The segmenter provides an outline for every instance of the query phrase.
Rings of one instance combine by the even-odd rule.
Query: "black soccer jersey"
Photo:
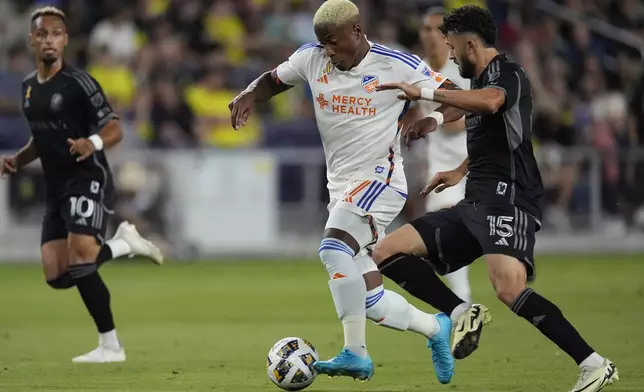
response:
[[[543,184],[533,151],[531,140],[532,134],[532,95],[530,83],[526,74],[522,67],[508,59],[505,55],[501,54],[494,58],[479,77],[472,80],[471,89],[496,88],[505,92],[505,103],[495,114],[470,113],[466,116],[467,144],[469,161],[465,200],[484,202],[508,202],[524,209],[538,219],[541,219],[540,201],[543,194]]]
[[[40,83],[37,79],[36,72],[31,73],[23,81],[23,97],[22,108],[31,130],[35,147],[39,155],[47,184],[48,194],[59,192],[70,180],[83,179],[98,181],[105,187],[110,188],[112,182],[110,170],[104,152],[100,151],[95,152],[92,157],[80,162],[69,151],[68,139],[86,138],[97,133],[109,120],[117,118],[105,97],[101,87],[90,75],[81,70],[65,65],[59,72],[46,82]]]

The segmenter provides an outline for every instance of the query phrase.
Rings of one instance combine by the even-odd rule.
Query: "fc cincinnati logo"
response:
[[[375,91],[376,88],[379,84],[379,77],[370,75],[366,75],[362,77],[362,86],[367,93],[371,93]]]

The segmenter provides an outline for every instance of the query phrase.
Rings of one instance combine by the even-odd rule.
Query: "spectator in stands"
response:
[[[89,38],[89,44],[90,54],[92,55],[96,52],[104,52],[105,50],[119,62],[126,64],[130,63],[134,57],[138,48],[137,43],[137,32],[131,8],[115,2],[109,2],[110,7],[109,12],[110,16],[97,24],[92,31]]]
[[[153,100],[151,112],[152,134],[151,146],[159,148],[178,148],[195,147],[199,145],[200,141],[195,132],[195,118],[192,111],[183,98],[183,96],[172,79],[166,76],[156,80],[153,85]]]
[[[22,115],[21,101],[22,97],[22,80],[32,67],[31,59],[25,49],[20,46],[15,46],[8,51],[8,60],[6,69],[0,69],[0,151],[4,150],[7,151],[14,150],[22,147],[30,137],[30,131]]]
[[[230,125],[230,112],[227,105],[236,96],[236,92],[228,89],[225,85],[224,76],[228,72],[224,69],[207,69],[197,83],[188,87],[185,92],[185,98],[191,110],[197,117],[196,128],[201,143],[205,146],[224,148],[236,148],[256,146],[260,141],[261,136],[259,124],[256,117],[251,117],[243,132],[236,132]]]

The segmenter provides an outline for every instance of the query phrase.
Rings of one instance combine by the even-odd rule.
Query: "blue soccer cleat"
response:
[[[338,376],[346,376],[361,380],[368,380],[374,375],[374,367],[373,362],[369,356],[362,358],[345,347],[339,355],[327,361],[317,361],[312,365],[318,374],[326,374],[331,377]]]
[[[455,361],[451,351],[450,343],[452,324],[450,317],[442,313],[436,315],[436,319],[440,327],[440,331],[438,333],[428,340],[428,348],[430,348],[432,353],[432,359],[435,371],[438,381],[442,384],[449,384],[453,375],[454,375]]]

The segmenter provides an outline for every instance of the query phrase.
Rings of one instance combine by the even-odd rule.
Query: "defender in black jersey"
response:
[[[404,133],[405,139],[416,139],[433,130],[442,117],[457,109],[466,114],[468,159],[456,170],[437,174],[423,191],[424,196],[434,190],[438,192],[461,181],[467,175],[465,199],[454,207],[427,214],[394,232],[377,244],[373,257],[381,272],[403,286],[407,291],[451,316],[455,324],[453,350],[455,358],[463,358],[475,351],[487,314],[487,309],[480,305],[468,308],[435,274],[426,275],[429,265],[440,275],[456,270],[483,256],[487,265],[489,277],[499,299],[518,315],[526,319],[574,359],[581,368],[581,374],[572,392],[596,392],[618,378],[615,365],[595,352],[566,319],[559,308],[527,286],[527,282],[533,279],[535,270],[533,254],[536,233],[539,229],[541,213],[540,202],[543,192],[541,177],[533,153],[531,141],[532,92],[529,80],[524,70],[494,48],[497,31],[489,12],[473,5],[456,9],[444,19],[441,29],[451,49],[451,56],[458,65],[462,77],[472,79],[472,89],[468,91],[427,90],[401,83],[382,85],[379,90],[401,89],[401,99],[423,99],[443,104],[439,111]]]
[[[99,331],[99,347],[87,354],[74,358],[73,362],[87,362],[100,363],[125,361],[125,353],[117,338],[110,306],[110,294],[98,272],[98,267],[108,260],[129,254],[149,257],[159,264],[163,261],[158,248],[140,236],[134,227],[123,221],[112,239],[104,241],[107,218],[110,214],[113,189],[112,176],[103,150],[117,144],[122,138],[122,131],[118,116],[112,110],[99,84],[87,73],[64,64],[62,54],[68,42],[64,13],[53,7],[43,7],[32,14],[29,42],[37,61],[37,69],[23,80],[23,112],[33,134],[27,145],[12,157],[3,157],[0,174],[13,173],[39,157],[45,177],[47,200],[41,238],[42,261],[47,282],[53,289],[66,289],[76,286]]]

